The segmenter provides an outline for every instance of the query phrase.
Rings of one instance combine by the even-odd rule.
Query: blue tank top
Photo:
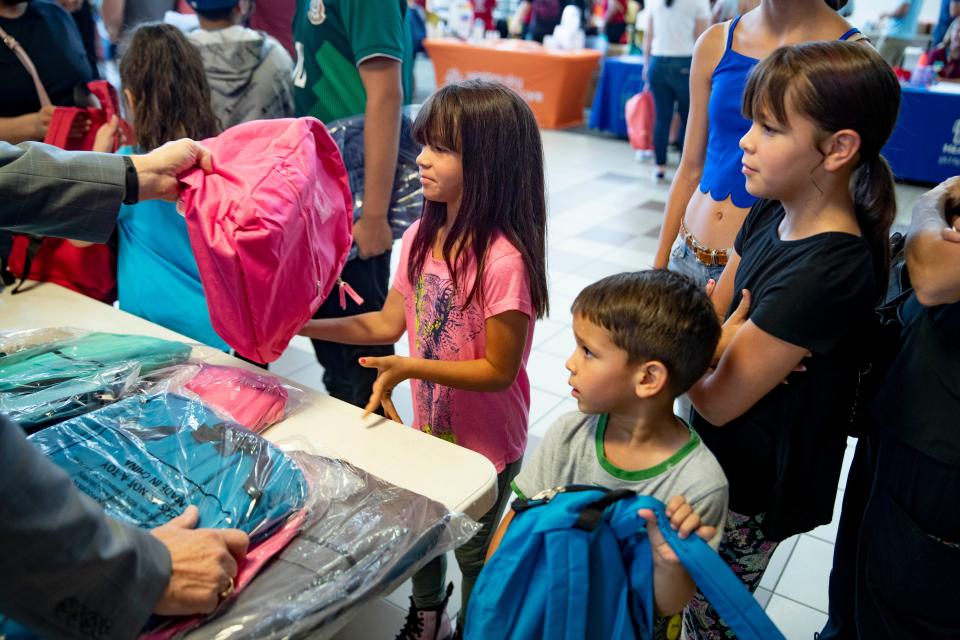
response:
[[[729,27],[725,51],[712,76],[710,98],[708,108],[709,129],[705,162],[699,187],[701,192],[710,195],[716,202],[722,202],[729,196],[736,207],[749,208],[756,200],[745,188],[745,178],[741,172],[742,155],[739,149],[739,141],[751,127],[751,121],[742,116],[742,98],[749,74],[759,61],[736,52],[732,48],[734,33],[741,16],[737,16]],[[845,40],[858,33],[858,29],[852,28],[838,39]]]

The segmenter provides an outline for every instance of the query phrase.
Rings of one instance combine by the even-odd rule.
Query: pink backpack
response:
[[[260,362],[274,361],[335,287],[352,245],[352,208],[347,176],[340,153],[323,124],[312,117],[246,122],[202,143],[212,152],[214,171],[209,174],[196,168],[179,177],[184,185],[178,206],[184,213],[214,330],[242,356]]]

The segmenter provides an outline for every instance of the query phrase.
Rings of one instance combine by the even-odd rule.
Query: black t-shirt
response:
[[[29,3],[24,15],[16,19],[0,18],[0,26],[20,43],[32,61],[53,104],[59,106],[75,106],[74,88],[96,78],[96,71],[91,66],[75,23],[69,14],[57,4],[52,2],[33,1]],[[13,117],[39,111],[41,105],[32,78],[19,60],[7,46],[0,46],[0,117]]]
[[[903,315],[906,325],[900,352],[890,367],[872,407],[873,422],[898,439],[930,457],[952,467],[960,467],[960,303],[930,308],[921,307],[914,297],[904,305]]]
[[[813,353],[805,362],[807,371],[789,375],[789,384],[778,385],[741,416],[718,429],[696,414],[693,425],[721,463],[730,483],[730,510],[747,515],[766,514],[763,529],[769,539],[779,539],[830,521],[846,442],[845,430],[849,420],[862,350],[856,336],[862,331],[877,298],[870,247],[863,238],[842,232],[829,232],[794,241],[781,241],[777,229],[786,212],[778,201],[760,201],[753,206],[734,244],[741,258],[735,281],[735,294],[728,315],[739,305],[742,289],[750,290],[753,301],[748,318],[763,331]]]

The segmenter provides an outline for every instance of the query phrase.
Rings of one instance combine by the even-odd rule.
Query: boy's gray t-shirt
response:
[[[576,411],[561,416],[550,428],[530,459],[526,462],[512,484],[514,492],[523,497],[531,497],[544,490],[571,484],[596,485],[612,489],[625,488],[656,498],[665,503],[675,495],[682,495],[706,525],[717,526],[717,533],[709,544],[716,550],[722,535],[728,506],[728,486],[726,478],[717,460],[691,428],[691,440],[670,458],[653,468],[637,471],[620,470],[605,457],[603,445],[603,434],[606,427],[606,415],[589,415]]]

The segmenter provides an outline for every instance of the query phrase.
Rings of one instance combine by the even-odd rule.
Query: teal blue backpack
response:
[[[653,509],[661,530],[692,579],[740,640],[785,640],[750,593],[715,551],[696,535],[681,540],[670,527],[663,502],[625,490],[608,490],[597,487],[571,486],[544,493],[545,497],[513,502],[515,517],[498,549],[481,572],[470,598],[465,635],[468,640],[524,639],[565,640],[627,640],[652,638],[654,619],[652,557],[644,520],[636,514],[640,508]]]

